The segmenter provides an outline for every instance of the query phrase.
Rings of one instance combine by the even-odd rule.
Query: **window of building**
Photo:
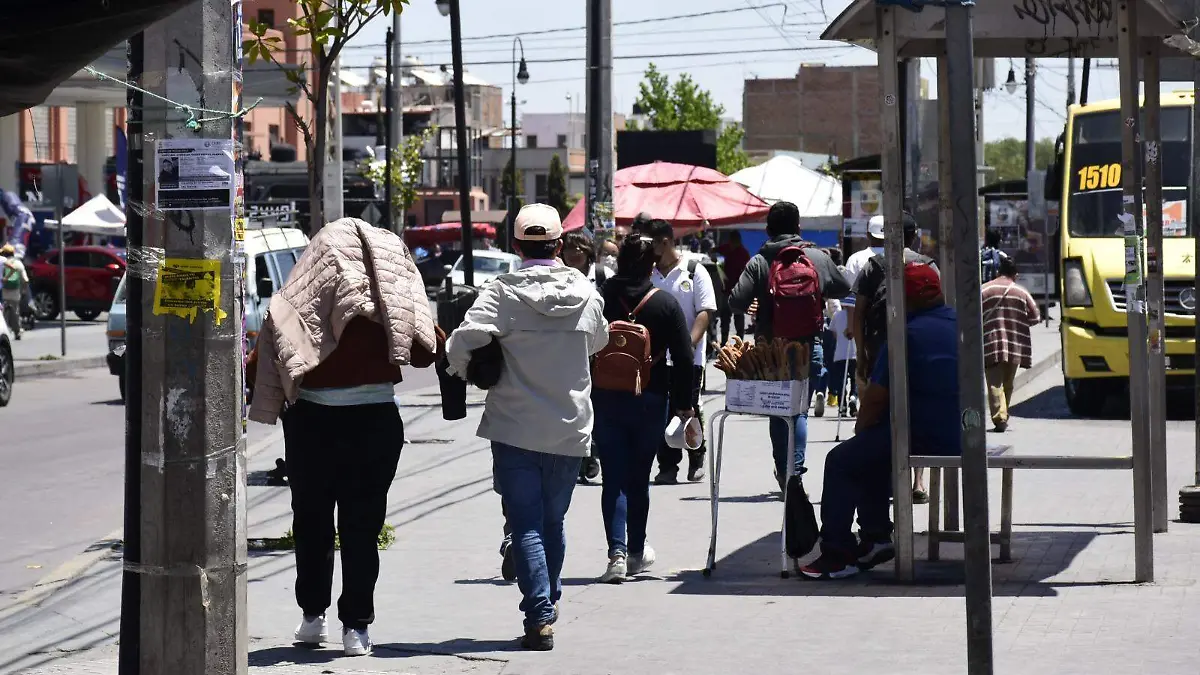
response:
[[[557,148],[564,149],[568,147],[567,142],[567,135],[563,134],[557,134]]]
[[[275,28],[275,13],[273,9],[259,9],[257,13],[257,19],[259,23],[264,25],[269,28]]]
[[[279,125],[275,124],[268,125],[268,133],[271,143],[278,143],[280,139],[280,129]]]
[[[526,135],[526,147],[529,148],[534,149],[538,148],[538,139],[536,135]]]
[[[542,203],[546,202],[548,197],[548,174],[537,174],[535,177],[535,201]]]

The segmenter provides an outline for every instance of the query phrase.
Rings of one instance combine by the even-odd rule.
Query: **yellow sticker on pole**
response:
[[[194,322],[199,311],[212,311],[215,315],[215,322],[219,325],[226,315],[220,308],[221,260],[167,258],[159,267],[158,283],[155,290],[153,310],[155,315],[171,314]]]

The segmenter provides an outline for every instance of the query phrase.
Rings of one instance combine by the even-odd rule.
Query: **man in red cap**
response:
[[[803,575],[817,579],[845,578],[894,558],[889,503],[892,489],[891,438],[889,406],[889,357],[894,357],[883,344],[862,394],[855,436],[835,447],[826,458],[821,505],[821,557],[800,569]],[[905,294],[907,313],[908,396],[910,404],[911,450],[918,455],[960,455],[957,331],[955,311],[945,304],[938,272],[928,264],[911,261],[905,265]],[[856,510],[860,529],[857,539],[852,527]]]

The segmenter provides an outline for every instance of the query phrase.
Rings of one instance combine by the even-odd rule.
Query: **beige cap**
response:
[[[523,206],[518,213],[515,220],[514,235],[516,240],[529,241],[552,241],[560,239],[563,233],[561,219],[557,209],[545,204],[536,203]]]

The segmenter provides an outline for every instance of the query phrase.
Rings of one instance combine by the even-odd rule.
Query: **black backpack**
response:
[[[700,260],[694,258],[688,261],[687,269],[689,276],[694,279],[697,266],[703,265],[708,273],[716,298],[719,312],[727,302],[727,298],[721,280],[720,272],[718,264],[710,259],[701,262]]]
[[[863,324],[866,351],[869,358],[873,360],[878,348],[886,338],[887,324],[887,286],[885,278],[869,301]],[[904,253],[904,264],[915,262],[926,264],[936,264],[933,259],[905,248]],[[886,270],[886,264],[882,255],[877,255],[872,259],[877,262],[880,270]]]

